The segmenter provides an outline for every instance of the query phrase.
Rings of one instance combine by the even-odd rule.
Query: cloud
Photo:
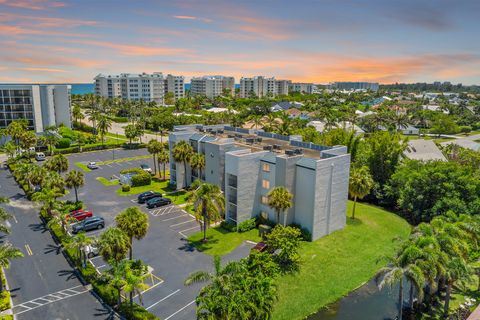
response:
[[[67,5],[63,2],[58,1],[38,0],[0,0],[0,5],[3,5],[15,8],[27,9],[32,10],[45,10],[51,8],[59,8],[64,7]]]
[[[119,51],[121,54],[129,56],[144,56],[167,55],[183,55],[188,54],[191,50],[181,48],[169,47],[156,47],[136,45],[129,45],[121,44],[105,41],[83,40],[76,40],[75,43],[79,43],[112,49]]]
[[[64,73],[68,71],[62,69],[46,68],[29,67],[25,67],[23,68],[19,68],[19,70],[35,72],[44,72],[59,73],[57,72]]]
[[[193,16],[187,15],[176,15],[172,16],[176,19],[185,20],[196,20],[208,23],[212,22],[213,20],[210,19]]]

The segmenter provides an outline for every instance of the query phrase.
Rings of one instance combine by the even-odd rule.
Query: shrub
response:
[[[311,241],[312,237],[311,233],[305,228],[302,228],[300,225],[293,223],[288,226],[295,228],[296,228],[300,230],[302,239],[305,241]]]
[[[237,231],[241,233],[242,232],[246,232],[251,230],[255,228],[256,226],[256,220],[255,218],[251,218],[251,219],[246,220],[238,224]]]
[[[258,216],[256,220],[257,227],[259,225],[266,225],[272,227],[273,227],[277,224],[276,223],[268,219],[263,218],[262,216]]]
[[[136,304],[133,305],[133,308],[131,307],[129,302],[123,302],[121,305],[120,309],[121,313],[125,315],[127,319],[134,320],[158,320],[159,318],[154,315],[146,310],[142,307]]]
[[[463,133],[470,133],[472,131],[472,127],[470,126],[460,126],[459,129],[460,132]]]
[[[124,169],[120,170],[121,175],[122,174],[133,173],[141,174],[145,172],[140,168],[127,168],[129,169]]]
[[[71,139],[67,138],[63,138],[59,139],[56,145],[56,147],[61,149],[68,148],[70,147],[71,143]]]
[[[81,122],[79,123],[74,122],[73,124],[73,128],[81,131],[90,133],[94,133],[94,128],[85,124]]]
[[[113,121],[117,123],[126,123],[128,122],[128,118],[127,117],[117,116],[109,116],[109,118]]]
[[[220,225],[223,229],[224,229],[231,232],[235,232],[237,231],[237,227],[236,227],[235,223],[234,223],[227,221],[222,221]]]
[[[0,311],[3,311],[11,308],[10,301],[10,292],[6,290],[5,290],[1,293],[0,294]],[[5,283],[5,280],[3,274],[1,274],[0,275],[2,278],[3,283]],[[1,273],[1,270],[0,272]]]
[[[152,181],[151,175],[148,173],[143,172],[141,173],[136,175],[131,178],[132,186],[135,187],[149,185],[151,184],[151,179]]]
[[[480,129],[480,122],[478,122],[473,124],[472,125],[472,129],[475,130],[476,130]]]
[[[129,192],[131,188],[129,184],[126,184],[122,185],[122,192]]]
[[[299,266],[300,260],[299,248],[301,239],[301,233],[299,229],[291,227],[285,227],[281,225],[277,225],[266,237],[266,243],[272,250],[277,252],[274,257],[274,259],[284,271],[296,270]]]

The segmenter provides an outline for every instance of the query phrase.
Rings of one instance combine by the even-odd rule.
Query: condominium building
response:
[[[56,126],[62,124],[67,127],[71,127],[71,100],[70,95],[71,89],[71,85],[19,84],[0,84],[0,128],[6,128],[12,121],[25,118],[28,122],[28,128],[37,132],[43,132],[45,127]]]
[[[184,97],[184,76],[179,76],[167,75],[165,78],[161,72],[155,72],[152,74],[133,74],[123,73],[119,75],[106,75],[100,74],[95,77],[95,94],[108,98],[119,98],[136,101],[142,100],[148,102],[155,102],[158,104],[164,104],[164,97],[167,92],[173,92],[175,99]]]
[[[170,152],[170,182],[180,189],[197,179],[220,186],[225,196],[225,220],[238,224],[253,217],[260,216],[284,224],[299,224],[311,233],[314,240],[343,228],[346,222],[346,210],[350,162],[350,157],[345,146],[328,147],[302,142],[300,136],[285,136],[252,129],[236,128],[225,125],[190,125],[175,127],[169,136]],[[175,162],[172,154],[175,144],[181,141],[187,141],[192,147],[194,151],[205,155],[205,167],[201,172],[201,176],[187,164]],[[268,206],[268,194],[276,186],[286,187],[293,195],[293,205],[278,221],[275,211]]]
[[[328,86],[332,89],[347,90],[354,90],[352,91],[359,90],[365,90],[378,91],[379,87],[379,83],[361,82],[336,82]]]
[[[268,78],[261,76],[257,76],[250,78],[242,77],[240,81],[240,97],[245,98],[253,95],[257,97],[271,96],[282,95],[288,95],[289,86],[291,82],[290,80],[276,80],[274,77]]]
[[[311,94],[316,92],[317,88],[313,83],[291,83],[289,89],[292,92],[298,92],[307,94]]]
[[[233,95],[235,91],[235,86],[234,77],[221,76],[217,75],[218,76],[211,76],[195,77],[191,79],[191,88],[190,88],[192,96],[200,95],[205,96],[209,98],[213,98],[219,96],[223,94],[225,90],[229,90],[229,94]]]

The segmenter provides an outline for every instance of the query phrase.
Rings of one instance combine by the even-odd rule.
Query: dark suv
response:
[[[84,232],[96,229],[100,229],[105,227],[105,223],[103,218],[99,217],[90,217],[72,226],[72,233],[75,234],[81,231],[85,231]]]
[[[141,193],[138,197],[138,203],[142,204],[153,198],[160,197],[162,197],[162,194],[158,192],[150,191],[146,191],[148,192]]]
[[[150,208],[158,207],[170,204],[172,203],[171,199],[158,197],[156,197],[147,201],[147,208],[152,209]]]

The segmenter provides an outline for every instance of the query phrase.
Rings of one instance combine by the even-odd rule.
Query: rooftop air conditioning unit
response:
[[[273,151],[271,150],[273,150],[273,146],[271,145],[265,145],[264,147],[263,145],[263,150]]]

